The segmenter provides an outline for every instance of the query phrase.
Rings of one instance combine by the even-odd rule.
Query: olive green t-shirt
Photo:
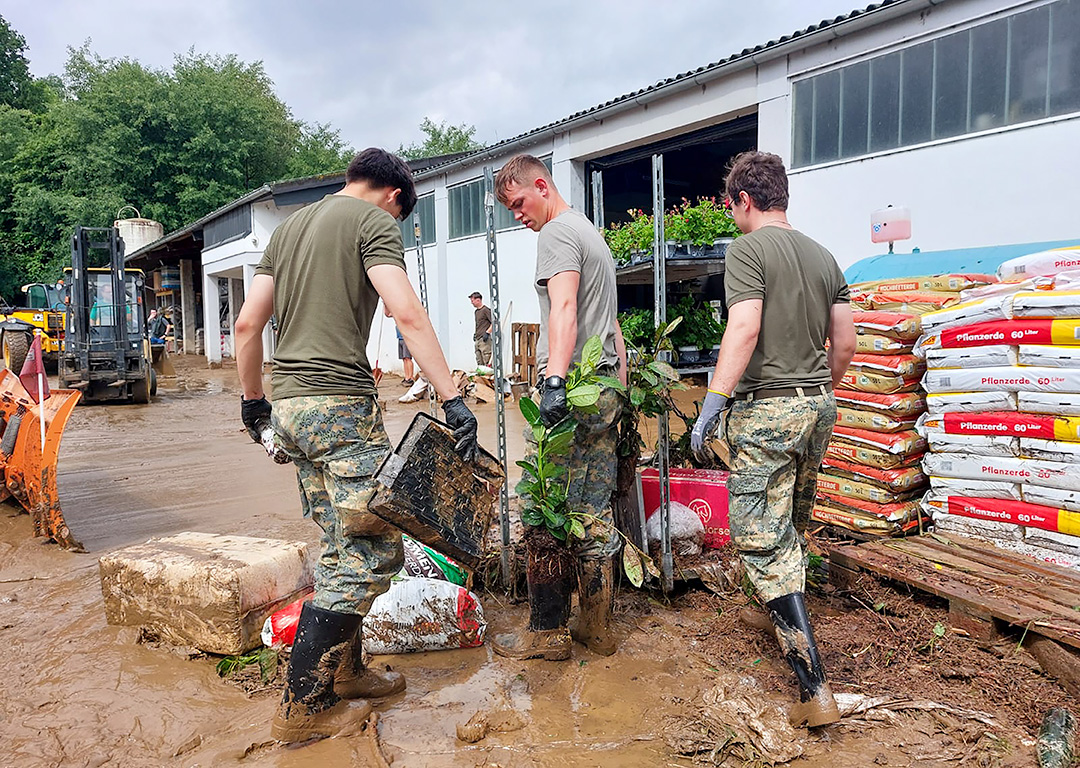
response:
[[[761,326],[757,344],[736,391],[742,393],[764,389],[831,384],[825,344],[830,328],[832,306],[849,302],[849,290],[842,272],[829,251],[801,232],[768,225],[735,240],[727,249],[725,283],[726,303],[729,308],[742,300],[763,299]]]
[[[370,329],[379,297],[367,276],[368,267],[386,263],[405,269],[402,238],[398,224],[389,213],[368,202],[343,195],[331,195],[291,215],[273,233],[255,273],[274,277],[274,310],[277,320],[277,338],[272,379],[274,401],[297,396],[330,395],[372,395],[377,392],[366,352]]]

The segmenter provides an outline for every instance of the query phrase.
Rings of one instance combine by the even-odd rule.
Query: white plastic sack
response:
[[[1071,318],[1080,317],[1080,291],[1062,291],[1058,290],[1048,291],[1024,291],[1013,296],[1013,317],[1067,317]]]
[[[466,589],[447,581],[423,578],[409,578],[393,581],[388,591],[375,598],[363,624],[363,648],[372,654],[390,654],[476,647],[483,643],[486,627],[482,607],[477,597]]]
[[[1002,282],[1019,282],[1036,276],[1047,275],[1054,275],[1067,271],[1074,271],[1080,268],[1080,246],[1068,247],[1037,252],[1005,261],[998,268],[997,275]]]
[[[1020,455],[1019,438],[1007,436],[965,435],[946,434],[942,431],[938,430],[927,433],[928,450],[938,453],[965,453],[977,456],[989,456],[1016,457]]]
[[[928,395],[926,401],[928,414],[939,415],[952,412],[977,413],[996,411],[1017,411],[1017,398],[1016,394],[1009,392],[992,391],[994,392],[968,392],[937,394]]]
[[[929,370],[923,378],[923,387],[930,393],[984,391],[1024,391],[1080,393],[1080,369],[1070,369],[1035,367],[994,367],[974,369],[949,369]]]
[[[1020,438],[1019,449],[1019,455],[1023,457],[1053,461],[1080,463],[1080,443],[1024,437]]]
[[[1080,368],[1080,347],[1040,345],[1022,345],[1017,348],[1017,363],[1023,366],[1056,368]]]
[[[960,303],[943,309],[925,313],[921,317],[921,328],[925,334],[936,332],[946,328],[987,321],[1008,319],[1012,318],[1012,293],[993,295],[973,301]]]
[[[1070,556],[1071,558],[1080,559],[1080,537],[1065,533],[1040,529],[1032,527],[1024,527],[1024,543]]]
[[[923,470],[926,475],[984,480],[999,480],[1072,490],[1080,490],[1080,465],[1051,461],[1005,457],[992,457],[958,453],[927,453],[923,459]]]
[[[418,401],[422,396],[426,397],[427,393],[428,383],[422,376],[419,376],[409,390],[405,394],[398,398],[398,402],[403,403],[410,403]]]
[[[940,533],[949,533],[973,538],[1000,546],[1007,541],[1017,544],[1023,543],[1023,528],[1016,524],[972,518],[951,514],[938,510],[931,503],[924,506],[933,519],[936,531]]]
[[[1080,491],[1076,491],[1054,488],[1049,488],[1025,484],[1020,486],[1021,490],[1022,500],[1032,503],[1063,509],[1074,512],[1080,512]]]
[[[672,501],[670,505],[670,531],[673,553],[683,556],[701,555],[705,532],[705,528],[699,515],[686,505]],[[660,526],[661,520],[659,506],[646,521],[646,536],[650,545],[660,542],[661,536]]]
[[[926,363],[928,369],[1000,367],[1007,366],[1016,366],[1018,362],[1018,355],[1015,347],[1004,345],[989,346],[962,348],[933,348],[924,350]]]
[[[1023,412],[1065,416],[1080,416],[1080,394],[1040,392],[1016,392],[1018,410]]]
[[[1020,501],[1024,500],[1020,484],[1004,481],[975,480],[963,478],[934,477],[930,477],[930,486],[932,491],[939,495],[948,496],[963,496],[981,498],[991,498]]]

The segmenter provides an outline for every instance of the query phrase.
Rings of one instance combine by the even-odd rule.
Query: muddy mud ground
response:
[[[335,738],[298,749],[271,744],[268,724],[277,701],[277,687],[224,681],[214,672],[217,660],[140,642],[138,630],[105,625],[96,561],[102,553],[155,536],[190,530],[316,541],[316,526],[300,518],[292,469],[273,465],[239,427],[236,373],[181,361],[179,379],[164,381],[159,398],[149,406],[93,406],[77,408],[64,437],[60,463],[62,504],[72,529],[90,552],[69,554],[31,535],[30,519],[10,506],[0,506],[0,761],[11,766],[372,766],[369,737]],[[602,659],[575,645],[571,662],[514,662],[495,657],[488,648],[380,658],[406,674],[410,686],[404,695],[380,706],[379,740],[394,766],[469,768],[476,766],[688,766],[694,763],[677,753],[701,733],[702,697],[717,684],[740,678],[760,687],[761,699],[789,704],[795,688],[768,635],[740,624],[736,616],[747,598],[738,590],[714,595],[697,585],[668,600],[624,589],[616,609],[626,640],[617,655]],[[869,725],[798,733],[805,754],[791,765],[836,768],[851,766],[1033,766],[1033,744],[1040,717],[1051,704],[1078,705],[1042,672],[1016,639],[983,645],[950,629],[943,605],[868,579],[853,596],[816,591],[810,606],[836,692],[905,694],[991,715],[994,726],[981,725],[954,713],[904,712]],[[456,739],[456,729],[480,711],[519,713],[523,727],[467,744]],[[388,376],[382,388],[388,433],[396,440],[420,405],[399,406],[400,382]],[[524,611],[498,595],[482,595],[491,634],[523,623]],[[479,406],[483,443],[494,445],[493,406]],[[511,455],[521,451],[518,412],[510,408]]]

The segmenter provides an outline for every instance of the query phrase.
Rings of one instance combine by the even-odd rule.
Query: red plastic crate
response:
[[[678,502],[692,509],[699,515],[705,528],[704,547],[709,548],[718,548],[730,542],[729,516],[727,482],[729,473],[724,471],[696,469],[672,468],[670,472],[670,497],[672,502]],[[648,467],[642,473],[643,500],[647,519],[660,504],[658,470]]]

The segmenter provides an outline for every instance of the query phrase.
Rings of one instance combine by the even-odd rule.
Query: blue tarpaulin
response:
[[[1050,249],[1080,245],[1080,239],[1049,242],[982,247],[952,250],[886,254],[869,257],[856,262],[844,272],[849,283],[928,275],[963,273],[994,274],[1001,263],[1017,257]]]

